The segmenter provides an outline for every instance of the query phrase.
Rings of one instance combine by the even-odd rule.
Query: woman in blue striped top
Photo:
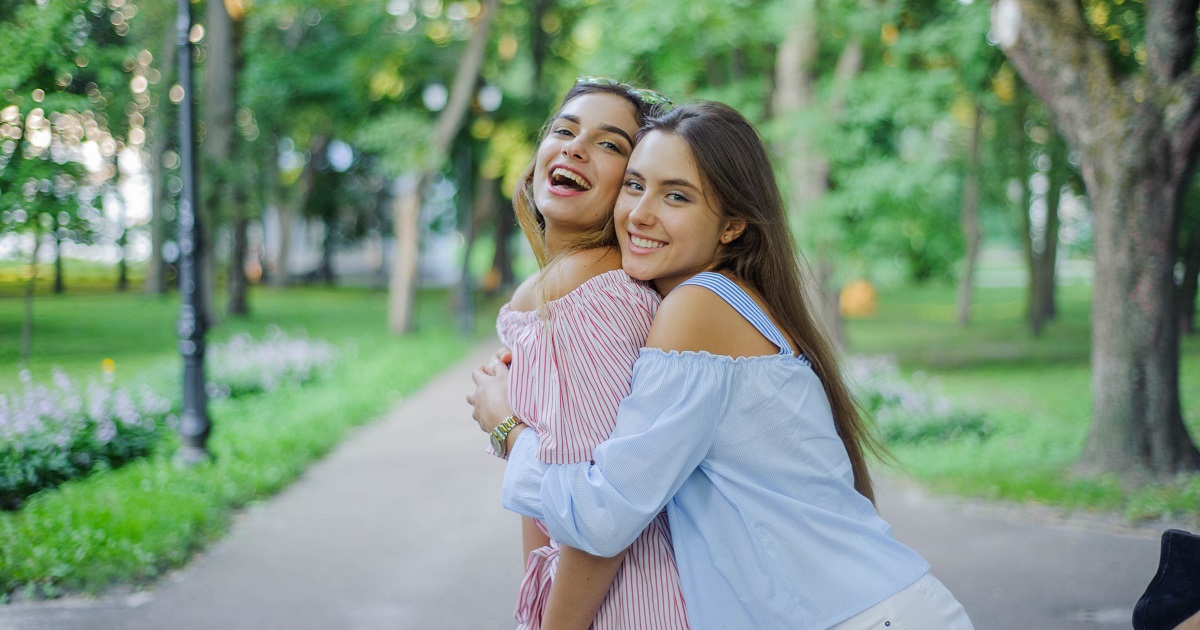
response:
[[[536,459],[536,439],[517,430],[510,434],[503,502],[507,508],[543,520],[556,539],[594,554],[612,556],[622,552],[663,508],[668,514],[688,617],[694,628],[971,629],[972,625],[959,603],[930,573],[926,560],[893,538],[890,527],[876,512],[864,452],[881,450],[857,410],[841,376],[834,351],[813,316],[800,285],[800,267],[768,156],[753,126],[729,106],[698,102],[651,121],[640,132],[614,212],[624,268],[633,278],[652,281],[664,298],[634,369],[631,395],[621,403],[612,437],[595,449],[593,462],[550,466]],[[486,432],[511,413],[506,400],[506,371],[502,366],[476,372],[476,417]]]

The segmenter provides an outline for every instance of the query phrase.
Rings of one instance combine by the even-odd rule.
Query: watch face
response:
[[[504,452],[505,445],[494,433],[490,435],[491,446],[495,452],[502,455]]]

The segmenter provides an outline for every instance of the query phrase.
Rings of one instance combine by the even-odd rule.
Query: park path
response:
[[[469,371],[489,357],[496,344],[490,341],[408,398],[377,423],[361,428],[287,490],[238,517],[230,534],[185,568],[166,577],[151,591],[0,606],[0,630],[237,630],[286,628],[293,630],[470,629],[511,628],[512,604],[520,576],[519,519],[498,506],[502,462],[483,453],[485,439],[471,419],[464,398],[470,387]],[[1107,519],[1063,519],[1048,511],[934,498],[907,482],[885,481],[879,490],[881,513],[893,524],[897,537],[928,557],[940,579],[960,598],[979,630],[1042,630],[1129,627],[1132,607],[1157,567],[1157,530],[1129,528]]]

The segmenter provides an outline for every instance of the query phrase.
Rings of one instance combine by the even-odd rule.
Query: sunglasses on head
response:
[[[657,106],[669,106],[673,104],[667,96],[655,91],[643,88],[639,88],[605,77],[582,75],[576,79],[576,85],[587,85],[613,87],[620,89],[637,98],[648,105]]]

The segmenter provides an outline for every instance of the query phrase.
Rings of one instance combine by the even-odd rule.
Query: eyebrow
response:
[[[684,187],[699,191],[699,187],[685,179],[667,179],[660,182],[660,186],[671,187]],[[643,180],[643,181],[647,179],[644,175],[634,169],[627,169],[627,175]]]
[[[634,143],[630,135],[624,130],[616,126],[608,124],[599,125],[600,129],[622,136],[632,147]],[[556,118],[569,121],[579,125],[581,124],[579,117],[571,114],[562,114]]]

